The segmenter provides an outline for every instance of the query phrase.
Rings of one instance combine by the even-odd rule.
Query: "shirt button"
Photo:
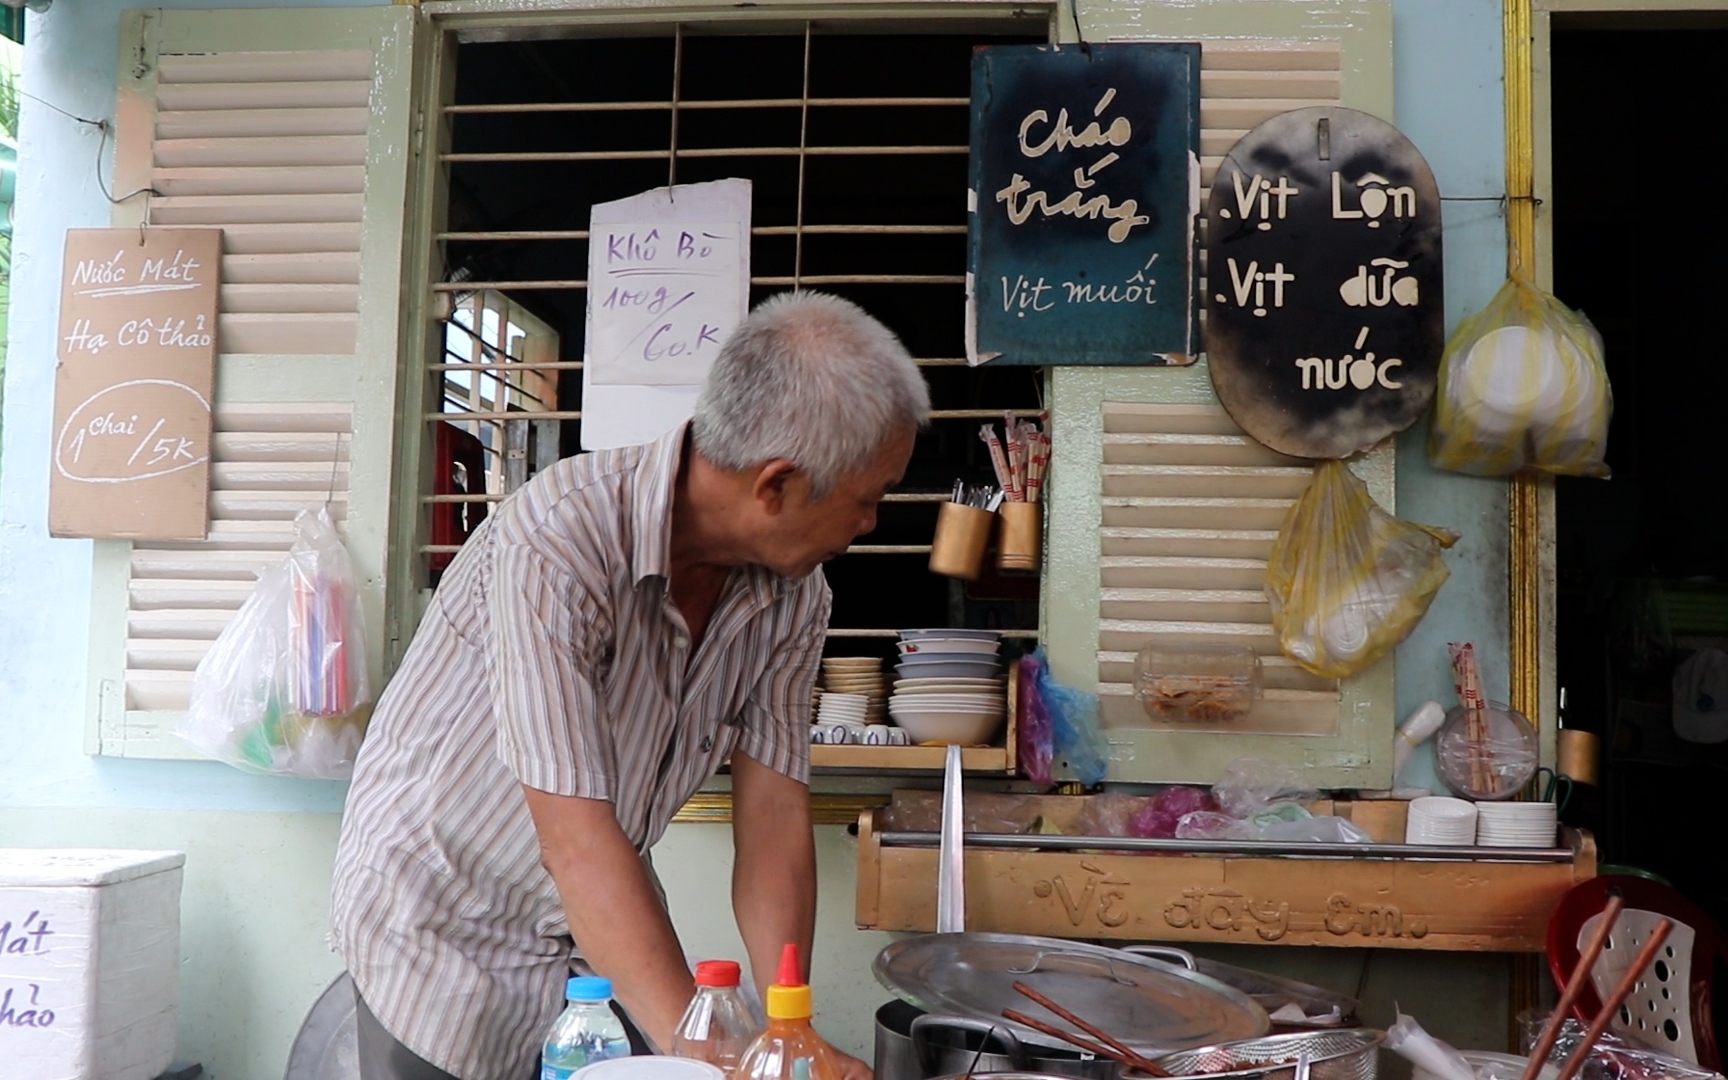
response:
[[[704,754],[712,751],[714,744],[714,740],[712,736],[704,736],[700,744],[700,749]]]

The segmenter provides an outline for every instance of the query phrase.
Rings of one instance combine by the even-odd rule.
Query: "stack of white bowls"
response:
[[[1483,847],[1549,848],[1555,844],[1558,824],[1556,805],[1550,802],[1487,802],[1478,805],[1477,842]]]
[[[1478,809],[1475,803],[1451,797],[1430,796],[1413,800],[1409,803],[1405,841],[1408,845],[1472,847],[1476,838]]]
[[[1000,635],[993,631],[950,629],[902,630],[896,671],[899,676],[887,708],[895,724],[906,731],[914,744],[986,745],[999,733],[1006,715],[1006,689],[999,655]]]

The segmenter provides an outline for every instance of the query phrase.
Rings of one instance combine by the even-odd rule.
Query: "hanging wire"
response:
[[[107,143],[113,132],[112,122],[104,119],[93,119],[79,115],[29,92],[17,90],[19,96],[39,104],[75,122],[98,129],[100,136],[95,166],[95,174],[98,186],[105,198],[113,205],[120,205],[142,194],[160,196],[164,194],[153,187],[145,187],[119,198],[114,197],[102,173],[102,163],[105,157]]]
[[[793,291],[802,291],[806,171],[807,167],[808,124],[809,112],[812,33],[812,22],[806,19],[804,31],[803,63],[796,205],[796,220],[794,256]]]
[[[99,189],[112,205],[120,205],[142,195],[162,196],[162,192],[150,186],[143,187],[127,195],[118,198],[114,197],[102,174],[102,163],[105,157],[106,147],[112,132],[112,124],[107,120],[95,122],[101,133],[95,166],[95,174]]]
[[[1543,205],[1543,200],[1533,195],[1504,195],[1474,196],[1440,196],[1440,202],[1494,202],[1504,205],[1511,201],[1528,201],[1537,206]]]
[[[682,22],[675,26],[673,69],[673,80],[670,116],[670,132],[668,162],[668,188],[676,187],[676,170],[678,158],[679,110],[681,99],[684,42]]]
[[[89,119],[78,115],[40,97],[20,89],[15,91],[19,96],[28,99],[44,106],[61,115],[80,123],[92,126],[101,126],[103,121]]]

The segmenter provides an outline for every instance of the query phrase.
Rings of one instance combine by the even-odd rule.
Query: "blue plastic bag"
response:
[[[1030,657],[1022,660],[1024,699],[1021,712],[1023,726],[1031,713],[1032,729],[1021,728],[1026,748],[1024,763],[1029,778],[1049,784],[1051,759],[1063,760],[1078,780],[1089,787],[1104,781],[1109,761],[1108,744],[1101,730],[1099,704],[1097,696],[1060,684],[1051,677],[1045,652],[1041,647]],[[1048,731],[1048,743],[1040,742]]]

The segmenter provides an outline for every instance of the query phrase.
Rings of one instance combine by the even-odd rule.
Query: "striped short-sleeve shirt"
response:
[[[533,1067],[540,1041],[562,1006],[562,985],[575,954],[558,891],[545,869],[521,787],[612,802],[624,833],[645,857],[680,806],[735,752],[802,782],[807,779],[809,700],[829,615],[830,595],[822,572],[794,581],[757,567],[734,570],[698,647],[694,647],[666,592],[673,493],[687,427],[653,444],[566,458],[505,500],[462,549],[444,576],[400,668],[381,697],[354,772],[334,870],[332,936],[367,1004],[391,1034],[428,1062],[464,1080],[521,1080]]]

